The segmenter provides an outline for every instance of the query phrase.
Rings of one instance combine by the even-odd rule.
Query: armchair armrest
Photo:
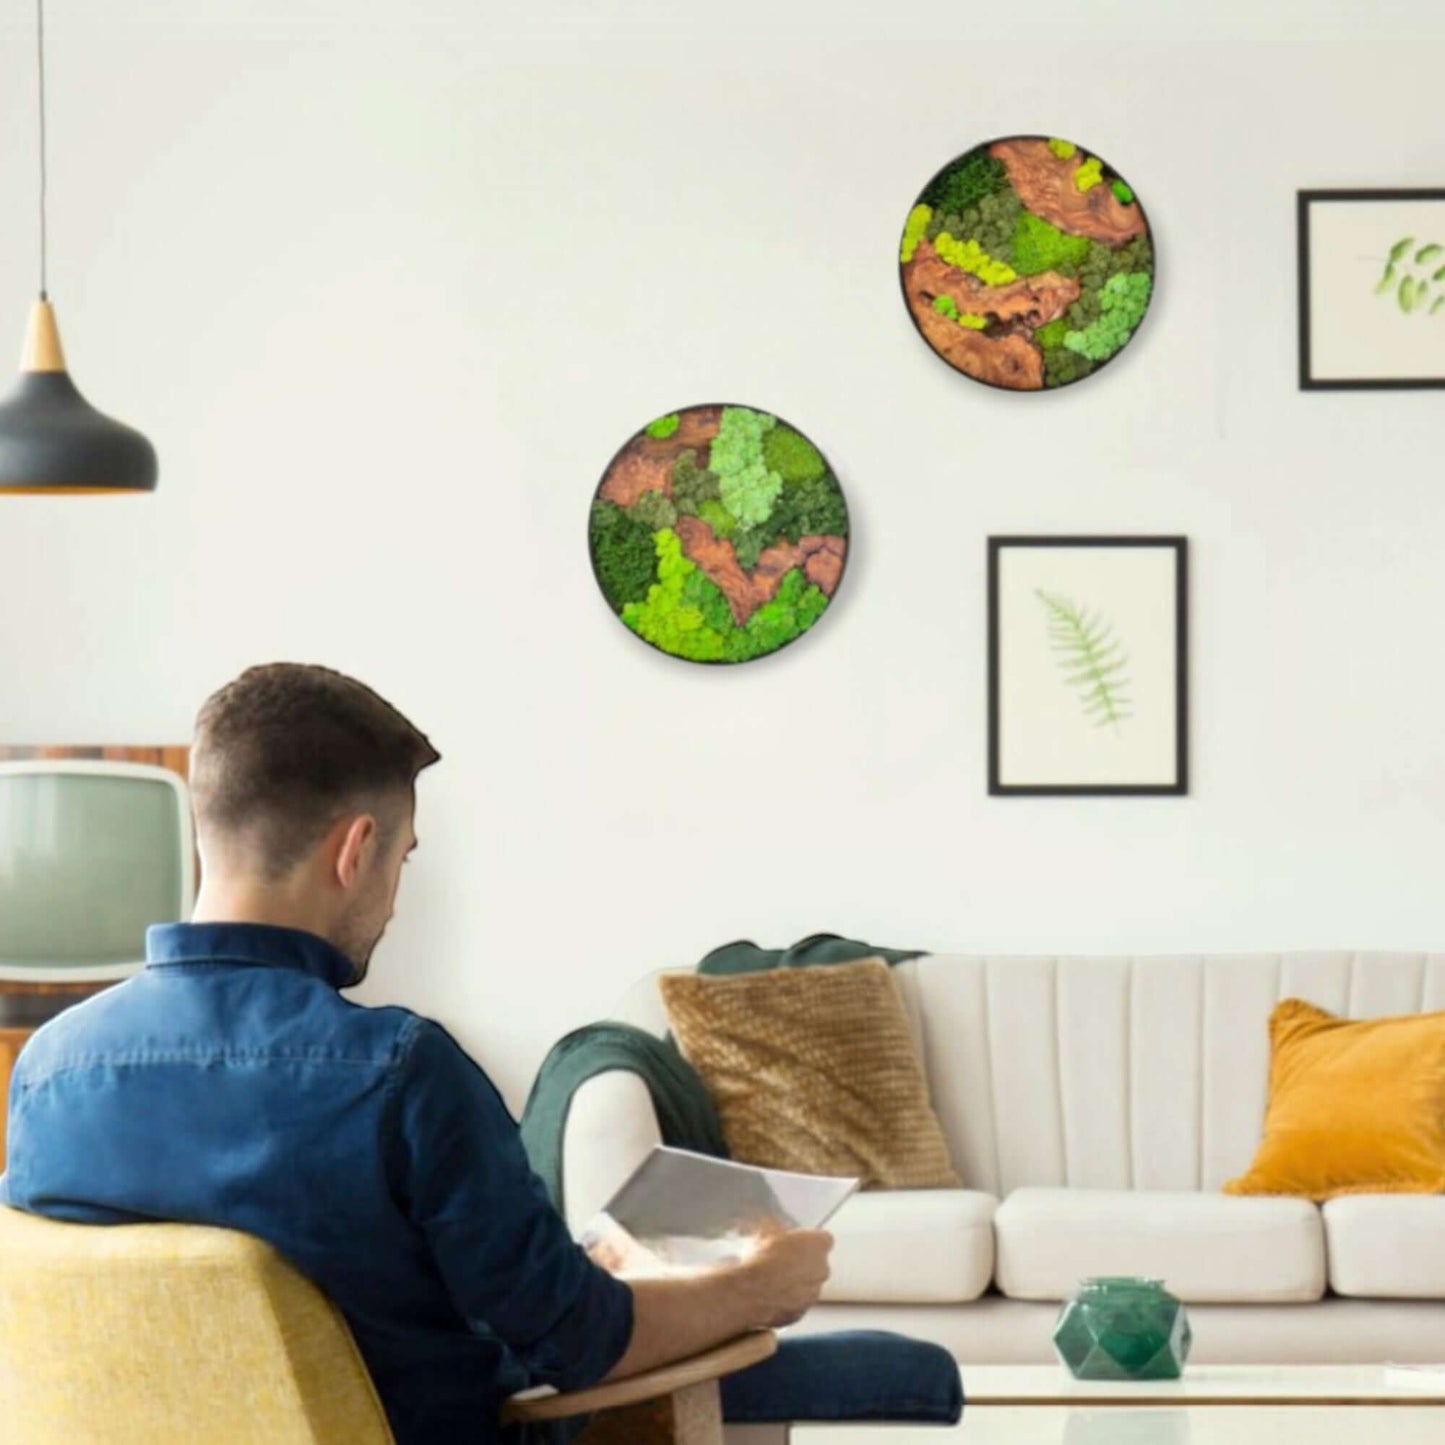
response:
[[[617,1408],[671,1395],[705,1384],[715,1390],[715,1380],[769,1358],[777,1349],[777,1336],[771,1331],[754,1331],[723,1343],[697,1355],[638,1374],[579,1391],[543,1394],[528,1392],[511,1397],[503,1408],[502,1423],[553,1420]]]
[[[562,1185],[566,1221],[575,1238],[661,1139],[661,1131],[647,1086],[635,1072],[612,1068],[596,1075],[575,1090],[563,1133]]]

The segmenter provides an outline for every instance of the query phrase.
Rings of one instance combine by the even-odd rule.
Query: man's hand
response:
[[[748,1271],[760,1314],[755,1327],[777,1328],[796,1322],[817,1302],[822,1286],[829,1276],[828,1257],[834,1242],[833,1236],[825,1230],[792,1230],[762,1235],[753,1254],[742,1268]]]
[[[634,1329],[628,1347],[606,1378],[617,1379],[692,1355],[749,1330],[781,1327],[796,1322],[816,1301],[829,1272],[827,1260],[834,1238],[826,1231],[794,1230],[761,1234],[751,1254],[742,1261],[710,1269],[688,1278],[640,1279],[629,1283],[634,1295]]]

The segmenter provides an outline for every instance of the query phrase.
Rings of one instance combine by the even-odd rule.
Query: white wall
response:
[[[10,742],[184,739],[201,698],[251,661],[320,660],[360,675],[413,716],[447,755],[420,786],[420,849],[363,999],[409,1003],[453,1026],[519,1107],[541,1053],[561,1031],[599,1015],[633,975],[743,935],[778,944],[819,928],[920,947],[1087,951],[1305,946],[1445,947],[1441,641],[1445,601],[1441,395],[1302,394],[1295,389],[1294,190],[1303,185],[1441,185],[1443,9],[1433,0],[1254,6],[902,3],[464,4],[457,0],[51,0],[52,289],[77,382],[100,407],[145,428],[161,451],[161,490],[149,500],[0,500],[0,738]],[[600,469],[633,428],[664,409],[718,398],[776,408],[828,451],[850,498],[856,549],[838,601],[813,634],[779,655],[735,669],[705,669],[656,655],[612,618],[586,563],[585,517]],[[1187,799],[990,799],[985,795],[984,542],[990,531],[1184,531],[1193,545],[1193,794]],[[952,373],[916,338],[897,293],[895,238],[916,191],[938,165],[976,141],[1015,130],[1065,134],[1101,152],[1138,190],[1156,228],[1160,289],[1140,337],[1098,380],[1044,397],[993,393]],[[0,16],[0,330],[18,345],[33,286],[31,15],[18,0]]]

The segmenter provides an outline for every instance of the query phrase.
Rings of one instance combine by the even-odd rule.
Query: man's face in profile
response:
[[[366,977],[371,956],[393,915],[402,870],[409,855],[418,844],[414,829],[414,802],[409,800],[390,818],[379,817],[375,842],[358,878],[354,902],[337,924],[334,943],[354,964],[357,971],[348,987],[359,983]]]

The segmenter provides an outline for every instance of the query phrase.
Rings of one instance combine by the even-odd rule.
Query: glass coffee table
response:
[[[1181,1380],[1137,1384],[1075,1381],[1062,1366],[964,1366],[965,1406],[963,1422],[953,1428],[877,1425],[797,1425],[791,1432],[792,1445],[946,1445],[1194,1445],[1426,1445],[1445,1445],[1445,1388],[1424,1389],[1387,1384],[1382,1366],[1200,1366],[1187,1366]]]

